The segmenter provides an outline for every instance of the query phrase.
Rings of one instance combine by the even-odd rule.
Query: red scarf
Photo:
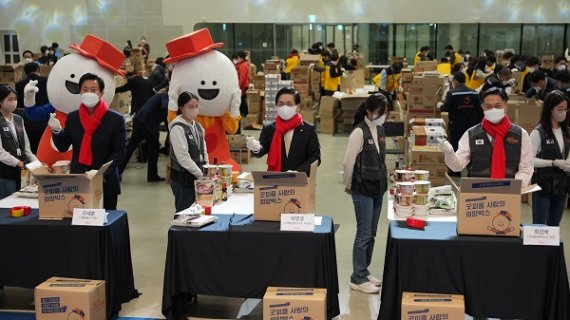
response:
[[[505,115],[502,121],[497,124],[493,124],[484,118],[482,122],[482,126],[486,133],[493,137],[494,141],[494,144],[492,152],[491,171],[491,178],[496,179],[504,179],[506,175],[506,158],[504,144],[504,140],[506,136],[511,125],[509,118]]]
[[[300,126],[303,121],[301,115],[297,112],[294,117],[286,121],[281,119],[280,117],[276,117],[275,124],[275,130],[270,147],[267,159],[268,171],[276,171],[280,172],[282,168],[282,138],[285,133]]]
[[[83,165],[90,166],[92,165],[93,156],[92,145],[92,137],[95,132],[101,124],[101,120],[106,113],[108,109],[108,107],[104,100],[101,100],[95,108],[94,113],[90,116],[88,109],[85,105],[81,104],[79,108],[79,116],[81,124],[84,130],[84,134],[82,140],[82,144],[80,150],[79,159],[79,163]]]

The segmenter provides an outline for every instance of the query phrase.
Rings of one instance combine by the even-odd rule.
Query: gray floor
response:
[[[151,317],[162,318],[161,311],[162,286],[167,237],[167,231],[174,209],[174,201],[170,186],[164,183],[146,183],[146,165],[133,162],[123,176],[122,188],[123,192],[119,199],[119,207],[129,213],[131,244],[136,287],[144,295],[122,306],[121,316]],[[380,295],[369,295],[349,290],[348,281],[352,269],[351,250],[355,232],[355,220],[351,199],[346,195],[339,175],[348,137],[344,136],[319,135],[323,162],[318,170],[317,191],[317,213],[331,215],[340,227],[336,235],[337,260],[340,290],[339,295],[341,318],[348,320],[376,319],[380,304]],[[243,299],[237,299],[200,296],[200,304],[191,307],[192,319],[235,319]],[[372,265],[370,269],[375,276],[382,278],[387,229],[385,210],[383,208]],[[22,308],[29,308],[30,293],[20,289],[6,288],[3,307]],[[243,166],[244,170],[265,170],[265,158],[252,160],[248,165]],[[561,232],[564,241],[570,240],[569,219],[566,213],[562,221]],[[523,204],[523,222],[529,223],[531,214],[528,205]],[[263,319],[259,305],[248,319]],[[165,168],[167,157],[161,155],[158,168]],[[246,131],[245,133],[257,137],[260,131]],[[389,167],[393,166],[395,159],[388,157],[387,163]],[[14,296],[26,297],[14,300]],[[569,256],[567,245],[565,255]],[[164,171],[159,173],[164,176]]]

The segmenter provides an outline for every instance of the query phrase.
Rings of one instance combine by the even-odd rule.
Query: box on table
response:
[[[263,320],[279,320],[283,319],[302,320],[326,320],[327,316],[326,307],[327,289],[315,288],[295,288],[273,287],[268,287],[263,299]]]
[[[35,309],[36,320],[51,320],[72,319],[95,320],[106,320],[106,314],[105,281],[101,280],[92,280],[52,277],[36,287],[34,291]]]
[[[355,94],[352,94],[344,96],[341,100],[341,109],[344,111],[352,111],[352,112],[356,111],[361,104],[367,100],[370,95],[371,94],[366,94],[359,93]]]
[[[10,83],[15,83],[16,81],[16,73],[13,67],[9,65],[3,65],[5,66],[0,66],[0,83],[5,83],[3,84]]]
[[[459,198],[457,208],[457,234],[474,235],[503,236],[519,237],[520,233],[521,211],[521,194],[532,191],[533,185],[521,189],[521,181],[516,179],[505,179],[497,180],[482,178],[463,178],[460,183]]]
[[[438,101],[439,101],[438,96],[431,94],[409,94],[407,98],[407,105],[408,109],[435,109]]]
[[[515,92],[519,92],[522,91],[523,85],[523,73],[520,71],[512,71],[512,78],[516,80],[517,85],[514,88]]]
[[[74,208],[81,208],[96,209],[103,208],[103,176],[106,171],[111,165],[112,161],[107,162],[98,170],[93,170],[84,174],[52,174],[38,161],[25,165],[32,173],[36,177],[38,185],[39,219],[55,219],[72,218]]]
[[[412,129],[412,144],[418,146],[438,146],[439,144],[438,138],[446,137],[446,132],[442,127],[422,126],[413,126]]]
[[[130,112],[131,101],[132,99],[131,92],[123,92],[121,93],[115,93],[114,97],[109,107],[111,109],[121,114],[129,114]]]
[[[230,150],[231,149],[237,149],[246,147],[246,144],[247,140],[245,135],[240,134],[236,134],[234,135],[227,135],[228,142]]]
[[[414,72],[419,73],[417,72],[435,71],[437,70],[437,66],[438,62],[436,61],[418,61],[414,66]]]
[[[425,170],[429,171],[430,175],[430,181],[433,179],[439,179],[443,180],[447,177],[445,175],[448,171],[449,170],[445,163],[435,164],[427,164],[423,163],[425,164],[415,164],[410,166],[415,170]]]
[[[445,128],[445,124],[444,119],[438,118],[413,118],[409,120],[409,125],[413,127],[414,126],[433,126]]]
[[[463,295],[447,294],[417,293],[403,292],[402,299],[402,307],[401,320],[420,319],[463,320],[465,316],[465,303]]]
[[[443,92],[443,86],[441,85],[429,84],[417,84],[411,83],[413,84],[408,85],[406,91],[411,94],[430,95],[436,95]]]
[[[412,84],[415,85],[433,86],[438,87],[444,87],[445,79],[444,77],[431,77],[419,76],[415,76],[413,79]]]
[[[531,99],[528,103],[522,104],[517,105],[517,114],[516,123],[523,128],[530,134],[533,129],[537,126],[540,120],[542,113],[543,108],[542,103]]]
[[[411,146],[410,151],[410,165],[414,166],[420,164],[444,164],[445,166],[444,153],[436,146]]]
[[[311,165],[309,178],[305,172],[252,172],[254,183],[254,220],[279,221],[282,213],[315,213],[315,201],[317,166],[318,162],[316,161]]]
[[[548,69],[553,69],[554,67],[554,55],[543,55],[542,57],[541,55],[541,59],[542,65],[541,63],[541,68]]]
[[[319,63],[321,61],[321,57],[322,56],[318,55],[305,54],[300,57],[300,65],[304,65],[308,66],[311,64]]]

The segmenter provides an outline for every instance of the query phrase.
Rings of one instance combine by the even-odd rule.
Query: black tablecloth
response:
[[[338,301],[338,281],[335,244],[332,218],[325,233],[301,232],[279,232],[280,224],[276,222],[256,221],[252,225],[231,226],[226,231],[193,231],[187,228],[171,227],[168,233],[168,244],[165,271],[162,310],[167,319],[185,319],[185,293],[194,293],[230,297],[253,298],[262,298],[268,286],[304,287],[327,288],[327,311],[329,318],[336,316],[340,313]]]
[[[478,317],[513,318],[529,320],[553,320],[570,319],[570,294],[562,242],[559,247],[539,246],[522,246],[522,238],[509,238],[466,236],[456,236],[456,223],[429,222],[426,231],[407,229],[403,222],[391,222],[388,236],[379,319],[400,319],[401,307],[401,296],[403,291],[439,293],[453,293],[465,295],[466,313]]]
[[[139,295],[134,286],[127,213],[120,211],[111,211],[108,216],[108,222],[104,227],[82,226],[71,226],[71,219],[61,220],[38,220],[38,213],[35,209],[30,216],[19,218],[10,218],[7,209],[0,209],[0,285],[33,288],[53,276],[101,280],[106,280],[106,298],[108,319],[119,313],[121,304],[129,301]]]

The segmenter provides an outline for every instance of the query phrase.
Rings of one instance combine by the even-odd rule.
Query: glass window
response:
[[[492,51],[507,49],[514,49],[516,53],[520,51],[521,31],[521,24],[480,24],[480,42],[478,56],[484,49],[494,50]],[[476,53],[471,52],[473,56]]]
[[[477,53],[477,24],[437,24],[437,56],[443,56],[443,48],[448,45],[452,45],[456,51],[462,50],[463,51],[469,51],[472,53]]]
[[[530,56],[553,55],[558,56],[563,54],[565,48],[563,47],[564,43],[564,25],[523,25],[522,49],[522,53]]]
[[[392,26],[387,24],[368,24],[368,36],[369,38],[364,41],[359,41],[360,50],[368,62],[378,65],[379,64],[387,64],[389,59],[393,54],[393,47],[391,45],[393,37],[391,36]]]
[[[435,31],[436,27],[435,24],[398,24],[396,30],[396,56],[402,56],[407,58],[408,62],[413,62],[416,52],[423,46],[429,46],[432,50],[432,56],[436,57],[435,46],[436,42],[435,35]]]

